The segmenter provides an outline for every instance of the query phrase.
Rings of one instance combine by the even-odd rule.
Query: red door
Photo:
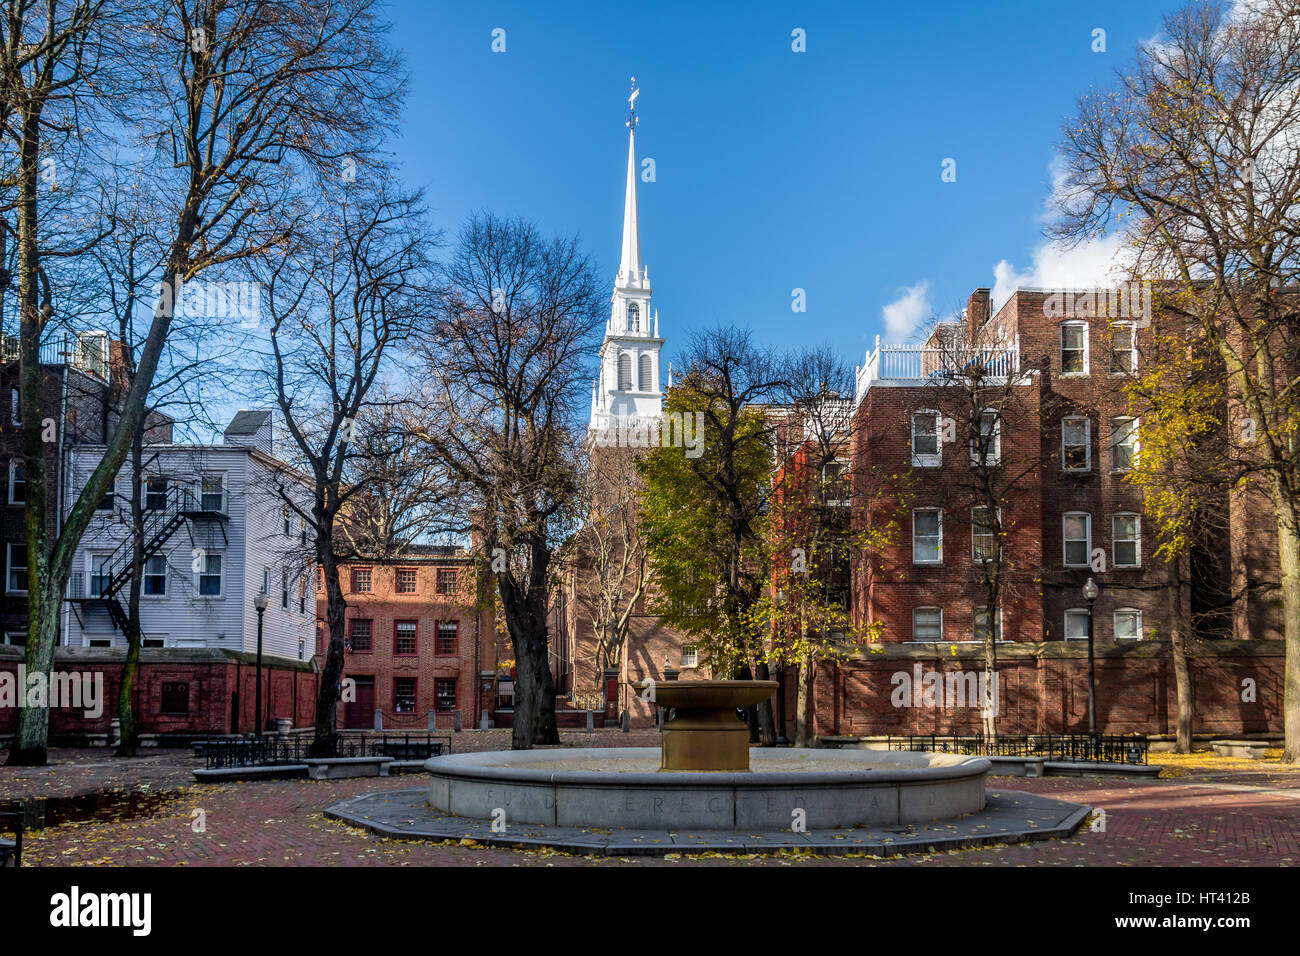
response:
[[[373,728],[374,702],[374,677],[355,677],[355,700],[345,702],[344,723],[345,729],[369,730]]]

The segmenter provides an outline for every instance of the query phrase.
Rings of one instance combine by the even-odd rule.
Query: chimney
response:
[[[990,317],[991,295],[989,288],[977,288],[968,299],[966,314],[969,341],[974,342],[978,332]]]
[[[255,448],[267,454],[272,454],[272,415],[270,411],[262,410],[239,410],[225,430],[224,435],[227,444]]]

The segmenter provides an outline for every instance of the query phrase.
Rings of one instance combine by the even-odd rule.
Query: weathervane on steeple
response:
[[[635,99],[639,94],[639,90],[636,86],[636,79],[634,75],[631,79],[632,90],[628,99],[629,105],[629,117],[626,124],[630,129],[635,129],[637,122],[635,114]]]

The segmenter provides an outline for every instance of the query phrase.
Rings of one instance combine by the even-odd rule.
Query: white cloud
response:
[[[1121,250],[1123,245],[1122,236],[1112,235],[1070,246],[1049,242],[1041,243],[1031,254],[1031,265],[1027,271],[1018,271],[1010,260],[1003,259],[994,266],[995,285],[992,291],[993,309],[999,308],[1017,288],[1078,289],[1113,286],[1125,280]]]
[[[915,285],[899,289],[899,297],[882,307],[886,333],[891,342],[901,342],[912,336],[932,312],[929,296],[930,284],[927,280],[923,280]]]

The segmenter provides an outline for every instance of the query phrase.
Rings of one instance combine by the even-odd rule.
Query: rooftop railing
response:
[[[874,350],[867,353],[865,363],[856,370],[855,404],[860,401],[867,390],[874,384],[915,384],[938,383],[949,377],[956,378],[976,373],[984,378],[1001,379],[1017,375],[1020,369],[1018,336],[1012,343],[988,346],[940,347],[916,345],[883,345],[877,335]]]

